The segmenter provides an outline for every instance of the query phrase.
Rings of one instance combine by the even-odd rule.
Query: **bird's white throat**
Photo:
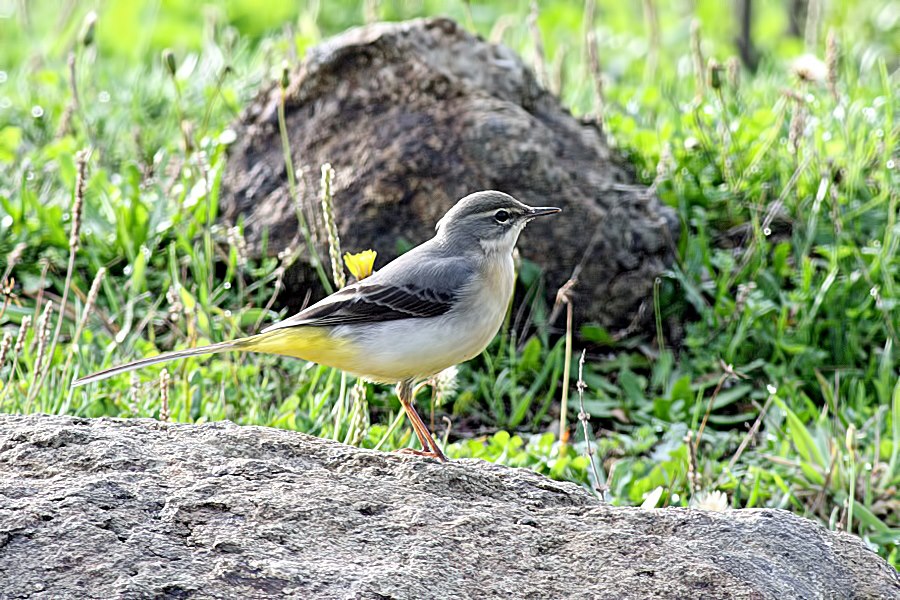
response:
[[[490,256],[499,253],[511,255],[516,244],[521,230],[524,227],[524,223],[522,227],[514,227],[505,232],[502,236],[478,240],[481,246],[486,255]]]

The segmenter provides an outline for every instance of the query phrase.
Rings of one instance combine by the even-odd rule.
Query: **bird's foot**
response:
[[[447,462],[447,458],[442,453],[430,451],[426,451],[409,448],[402,448],[394,451],[400,454],[404,454],[437,459],[439,462]]]

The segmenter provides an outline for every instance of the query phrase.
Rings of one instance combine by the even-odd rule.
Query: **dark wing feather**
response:
[[[357,323],[390,321],[399,319],[435,317],[447,313],[454,305],[458,295],[468,287],[476,273],[476,263],[463,257],[450,257],[429,241],[390,263],[367,279],[344,288],[292,317],[267,327],[263,332],[295,326],[334,326]]]
[[[365,287],[363,292],[350,298],[310,308],[302,314],[303,325],[325,326],[364,322],[376,322],[410,318],[421,318],[438,316],[447,313],[452,307],[454,298],[453,294],[439,292],[435,290],[405,286],[400,287],[374,285]]]
[[[352,287],[342,290],[333,296],[331,301],[314,305],[287,320],[274,324],[263,331],[295,326],[334,326],[357,323],[390,321],[399,319],[432,317],[444,314],[452,308],[456,296],[452,293],[408,285],[403,286],[368,285],[361,288]]]

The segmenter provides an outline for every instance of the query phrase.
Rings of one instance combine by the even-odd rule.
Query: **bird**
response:
[[[265,353],[288,356],[339,369],[372,382],[397,384],[397,395],[423,450],[405,450],[446,463],[447,459],[413,406],[413,384],[481,354],[500,329],[506,314],[515,283],[514,250],[522,229],[533,219],[560,212],[557,207],[531,207],[503,192],[489,190],[472,193],[457,201],[435,225],[436,235],[383,266],[371,275],[341,289],[288,318],[270,325],[257,334],[220,343],[166,353],[117,366],[76,379],[72,386],[81,386],[154,364],[194,356],[232,351]]]

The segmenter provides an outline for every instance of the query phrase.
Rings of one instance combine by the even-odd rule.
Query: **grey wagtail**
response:
[[[531,208],[508,195],[497,191],[479,191],[460,200],[437,222],[435,236],[381,268],[371,276],[340,290],[291,317],[271,325],[255,336],[164,354],[107,369],[76,380],[75,387],[153,364],[191,356],[237,350],[285,355],[341,369],[353,375],[377,382],[398,383],[398,396],[423,449],[419,454],[447,460],[412,405],[412,383],[477,356],[486,348],[502,324],[514,287],[513,251],[519,235],[527,223],[536,217],[560,212],[556,207]]]

